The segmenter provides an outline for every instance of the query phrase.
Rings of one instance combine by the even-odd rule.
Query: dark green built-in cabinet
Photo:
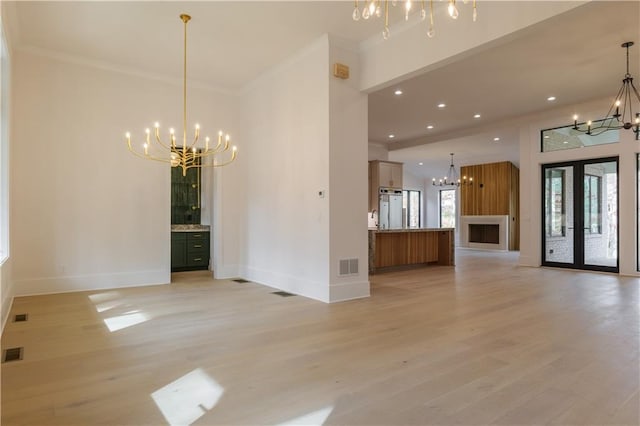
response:
[[[207,270],[209,265],[210,251],[210,232],[172,232],[171,257],[171,268],[172,272],[195,270]]]
[[[182,168],[178,167],[171,167],[171,224],[201,224],[201,213],[199,192],[201,187],[200,176],[200,170],[196,168],[187,169],[186,177],[182,173]]]
[[[184,177],[180,167],[171,167],[171,225],[201,225],[201,200],[200,196],[201,176],[199,167],[188,169]],[[208,269],[210,256],[209,246],[210,242],[210,233],[201,231],[177,232],[172,230],[171,253],[171,272]]]

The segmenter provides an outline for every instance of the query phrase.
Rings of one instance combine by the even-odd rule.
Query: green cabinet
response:
[[[210,253],[210,232],[172,232],[171,261],[171,272],[197,270],[207,270],[209,265]]]
[[[199,168],[194,168],[188,169],[185,176],[182,175],[182,168],[178,167],[172,167],[171,172],[171,224],[200,224],[201,220],[201,198],[200,200],[201,177]]]

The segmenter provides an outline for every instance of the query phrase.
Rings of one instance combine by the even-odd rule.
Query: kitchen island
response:
[[[454,228],[421,228],[417,229],[375,230],[369,230],[369,273],[380,272],[386,268],[414,265],[424,265],[433,264],[455,266],[454,233]]]

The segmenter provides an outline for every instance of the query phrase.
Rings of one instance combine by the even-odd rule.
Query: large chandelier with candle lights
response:
[[[640,134],[640,95],[633,82],[633,79],[629,71],[629,48],[634,45],[633,41],[622,43],[621,47],[626,48],[626,72],[622,84],[611,105],[604,119],[596,122],[588,121],[585,123],[578,123],[578,115],[573,116],[574,122],[573,131],[593,136],[596,136],[610,130],[616,130],[620,129],[631,130],[635,133],[636,140],[639,140]],[[634,97],[636,105],[634,114]]]
[[[204,147],[196,145],[200,139],[200,125],[194,124],[194,135],[191,141],[187,141],[187,24],[191,18],[188,14],[181,14],[180,18],[184,24],[183,87],[183,122],[182,141],[177,141],[175,129],[169,128],[169,141],[163,141],[160,135],[160,126],[158,122],[155,123],[153,133],[148,127],[145,131],[145,139],[140,152],[132,146],[130,131],[126,133],[126,141],[129,151],[141,158],[167,163],[174,167],[181,167],[183,176],[186,176],[187,170],[192,168],[217,167],[228,165],[236,159],[238,148],[230,146],[230,136],[222,131],[218,132],[217,141],[213,143],[209,137],[205,137]]]
[[[434,22],[434,9],[433,0],[424,0],[417,1],[407,0],[400,1],[392,0],[354,0],[354,8],[352,14],[353,21],[359,21],[361,18],[365,20],[372,18],[381,18],[384,14],[384,25],[382,33],[384,39],[388,39],[390,35],[389,24],[389,6],[394,7],[401,2],[404,13],[405,19],[407,21],[412,10],[419,8],[420,12],[420,19],[425,22],[429,16],[427,35],[430,39],[435,36]],[[455,0],[447,0],[447,9],[448,15],[453,19],[459,18],[458,2]],[[474,23],[477,19],[477,7],[476,0],[472,0],[472,18]],[[419,7],[414,7],[414,3],[419,3]],[[468,0],[463,0],[464,5],[468,3]],[[364,5],[360,9],[360,3]],[[428,1],[428,13],[427,10],[427,1]]]

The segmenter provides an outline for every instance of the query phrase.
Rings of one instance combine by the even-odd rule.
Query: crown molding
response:
[[[168,84],[178,86],[182,86],[183,82],[182,78],[177,78],[166,75],[144,71],[131,67],[126,67],[103,61],[94,60],[79,56],[70,54],[63,52],[31,46],[18,46],[16,51],[67,63],[88,67],[131,76],[143,78]],[[187,79],[189,87],[214,93],[233,96],[238,95],[239,92],[197,81]]]

